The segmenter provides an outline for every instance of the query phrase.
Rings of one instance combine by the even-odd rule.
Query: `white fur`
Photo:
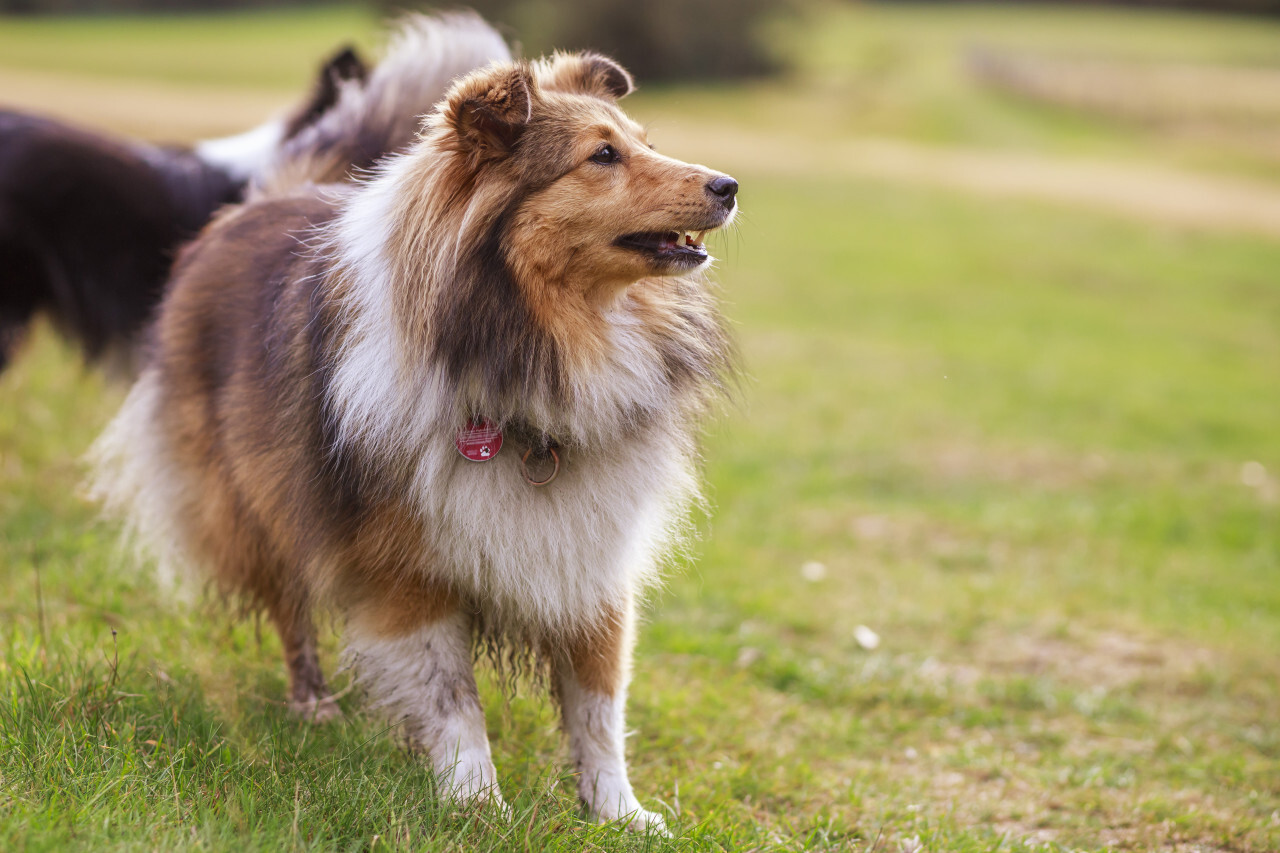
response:
[[[393,312],[392,284],[401,273],[386,246],[405,173],[423,168],[420,156],[406,155],[387,162],[376,179],[358,188],[328,238],[328,248],[347,275],[347,293],[341,316],[347,332],[330,387],[340,439],[373,459],[401,460],[406,448],[415,449],[414,490],[435,561],[429,571],[449,585],[491,603],[499,619],[536,633],[592,621],[606,610],[624,607],[628,594],[655,581],[658,563],[681,539],[689,509],[699,496],[688,427],[663,420],[646,430],[635,431],[627,418],[637,405],[658,413],[672,408],[660,358],[623,299],[606,315],[612,344],[607,360],[588,376],[575,376],[571,407],[559,408],[538,399],[521,400],[521,415],[554,435],[573,436],[573,444],[561,451],[562,469],[553,486],[534,490],[519,474],[519,449],[511,447],[483,464],[464,460],[454,446],[455,433],[474,402],[455,398],[438,365],[423,364],[420,355],[409,351]],[[494,400],[485,415],[501,420],[509,403]]]
[[[341,318],[346,327],[345,347],[333,376],[330,395],[341,408],[341,427],[345,435],[362,435],[364,445],[378,455],[395,450],[395,441],[406,436],[417,417],[418,402],[409,395],[417,389],[428,400],[437,400],[442,392],[412,388],[414,379],[402,365],[405,348],[398,325],[394,321],[388,283],[394,272],[386,255],[385,231],[394,214],[396,180],[408,162],[403,156],[391,158],[380,167],[381,180],[365,185],[360,192],[349,194],[337,235],[319,250],[339,259],[343,266],[356,272]],[[417,380],[426,385],[426,377]]]
[[[472,667],[470,624],[462,613],[456,613],[426,625],[409,635],[388,639],[362,633],[358,624],[348,627],[348,652],[356,663],[360,677],[376,703],[392,720],[403,722],[405,736],[429,755],[439,783],[452,796],[460,800],[482,799],[502,804]]]
[[[283,138],[285,127],[284,121],[276,119],[265,123],[248,131],[231,136],[202,141],[195,146],[195,154],[205,162],[221,168],[237,181],[246,181],[260,173],[274,157]]]
[[[153,369],[144,369],[132,387],[121,409],[87,454],[94,474],[89,487],[90,497],[101,502],[107,515],[125,520],[124,541],[132,547],[139,562],[153,561],[163,585],[170,586],[188,573],[190,553],[183,530],[187,513],[193,511],[197,496],[189,489],[179,467],[172,463],[158,408],[160,400],[159,378]]]
[[[495,459],[481,463],[464,460],[453,446],[453,431],[441,431],[419,457],[414,486],[427,527],[442,533],[433,543],[440,561],[432,568],[455,587],[479,597],[499,621],[538,634],[554,634],[595,623],[604,613],[624,608],[629,596],[657,579],[658,562],[677,536],[697,487],[681,449],[657,434],[618,441],[615,447],[580,451],[568,448],[561,452],[561,470],[553,485],[537,490],[524,481],[519,469],[519,448],[504,449]]]
[[[625,689],[609,696],[587,690],[576,679],[566,664],[556,673],[565,726],[575,766],[579,775],[579,795],[593,815],[603,821],[625,820],[629,829],[665,832],[665,822],[660,815],[643,809],[629,783],[625,762]]]
[[[420,117],[430,112],[454,79],[492,62],[511,60],[510,50],[499,34],[479,16],[470,12],[454,12],[431,16],[410,13],[400,20],[383,58],[375,67],[364,84],[341,83],[336,103],[320,119],[273,152],[272,160],[255,180],[255,189],[267,192],[294,184],[293,168],[314,149],[324,147],[323,140],[346,139],[359,128],[379,128],[386,137],[403,137],[402,128],[415,131]]]
[[[379,62],[368,82],[369,97],[393,102],[398,106],[408,102],[424,103],[424,115],[444,93],[453,79],[495,61],[508,61],[513,57],[500,34],[474,12],[453,12],[434,16],[406,14],[393,35],[383,60]],[[391,92],[408,91],[421,93],[410,99],[400,95],[393,98]]]

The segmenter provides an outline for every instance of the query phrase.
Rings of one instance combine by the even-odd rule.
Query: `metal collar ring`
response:
[[[540,480],[536,480],[531,477],[527,468],[527,461],[533,451],[532,447],[525,451],[520,460],[521,472],[527,482],[536,487],[547,485],[554,480],[558,473],[560,468],[560,458],[554,447],[548,447],[547,449],[554,461],[554,467],[552,472],[546,479]]]

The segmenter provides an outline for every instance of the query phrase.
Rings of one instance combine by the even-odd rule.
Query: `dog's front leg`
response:
[[[442,788],[458,801],[486,801],[505,808],[498,788],[473,669],[470,621],[457,609],[409,626],[397,619],[385,620],[386,608],[364,609],[349,621],[348,633],[359,676],[377,706],[388,712],[392,719],[403,721],[404,731],[412,743],[428,755]],[[400,627],[394,632],[387,630],[387,621]]]
[[[579,794],[594,819],[604,821],[625,820],[628,829],[639,831],[650,829],[666,833],[662,816],[643,809],[632,790],[626,770],[624,705],[629,678],[633,618],[629,608],[611,613],[593,629],[573,638],[556,663],[556,684],[574,763],[579,776]]]

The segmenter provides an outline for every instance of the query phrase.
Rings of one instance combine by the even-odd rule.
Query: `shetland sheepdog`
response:
[[[634,87],[628,72],[606,57],[588,53],[489,65],[457,81],[422,125],[420,140],[356,183],[316,188],[301,178],[324,157],[220,216],[180,255],[157,321],[147,366],[97,448],[97,490],[162,557],[197,565],[224,591],[266,612],[284,640],[292,707],[319,717],[335,712],[315,652],[312,608],[333,605],[343,614],[348,650],[363,689],[429,759],[443,791],[455,798],[502,804],[472,667],[475,644],[531,650],[558,698],[584,803],[593,818],[662,831],[663,819],[640,805],[629,784],[624,755],[624,710],[637,600],[683,535],[698,492],[697,443],[700,422],[734,378],[733,348],[704,272],[710,261],[702,236],[734,219],[738,184],[729,176],[659,154],[616,103]]]
[[[308,98],[288,116],[237,136],[205,141],[192,149],[158,146],[116,138],[51,119],[0,109],[0,268],[4,283],[0,290],[0,370],[4,367],[33,316],[47,313],[61,333],[77,343],[89,361],[104,361],[131,373],[133,344],[158,301],[178,244],[196,235],[218,207],[241,199],[246,181],[273,160],[272,151],[316,122],[336,101],[343,81],[363,79],[364,63],[348,47],[325,62]]]

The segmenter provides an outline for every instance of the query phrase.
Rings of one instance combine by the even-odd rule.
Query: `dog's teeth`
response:
[[[703,230],[698,233],[694,238],[694,242],[699,245],[701,245],[708,230]]]

